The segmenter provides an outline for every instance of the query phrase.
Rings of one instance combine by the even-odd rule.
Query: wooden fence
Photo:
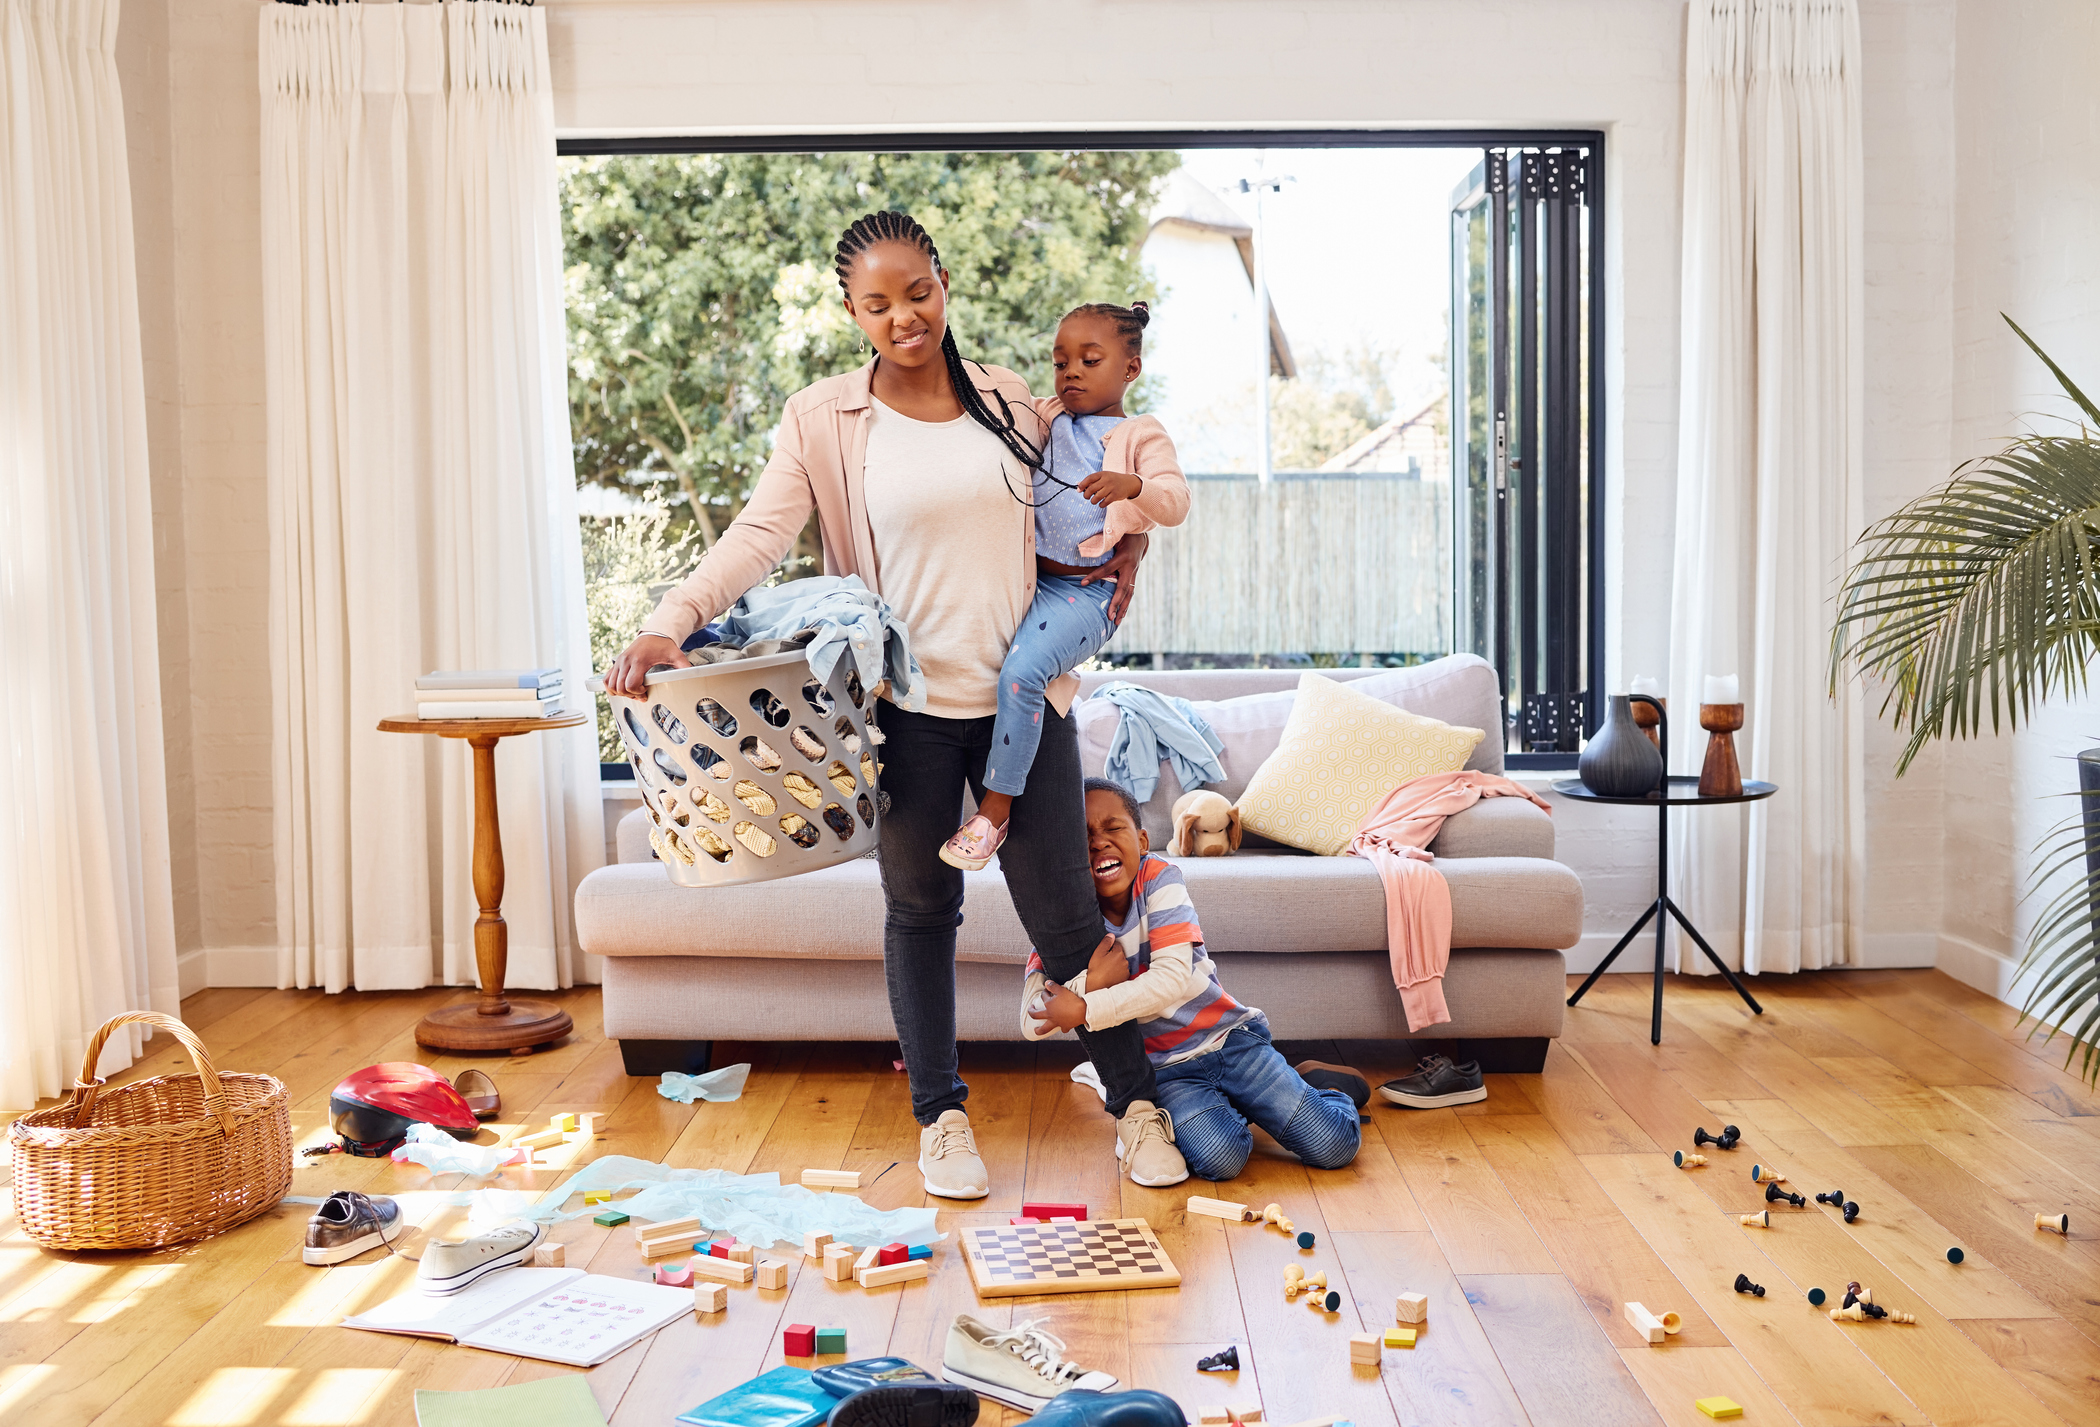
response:
[[[1183,526],[1154,532],[1133,608],[1105,653],[1287,654],[1292,653],[1443,653],[1448,649],[1451,588],[1448,483],[1390,474],[1281,474],[1264,487],[1252,476],[1193,476],[1191,511]]]

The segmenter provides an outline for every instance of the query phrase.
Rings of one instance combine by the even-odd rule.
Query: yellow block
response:
[[[1416,1345],[1417,1331],[1412,1328],[1394,1328],[1386,1331],[1384,1338],[1384,1346],[1388,1348],[1412,1348]]]
[[[1695,1404],[1701,1412],[1709,1418],[1720,1419],[1741,1417],[1743,1410],[1741,1406],[1725,1396],[1697,1399]]]
[[[575,1113],[561,1113],[551,1118],[551,1127],[565,1133],[574,1132],[577,1128],[577,1119]]]

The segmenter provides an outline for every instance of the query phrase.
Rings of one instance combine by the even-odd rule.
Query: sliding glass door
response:
[[[1508,749],[1527,754],[1573,753],[1599,715],[1595,671],[1601,664],[1597,440],[1592,418],[1592,259],[1598,215],[1589,201],[1600,156],[1590,147],[1560,146],[1531,149],[1492,149],[1452,198],[1454,643],[1495,663],[1506,703]]]

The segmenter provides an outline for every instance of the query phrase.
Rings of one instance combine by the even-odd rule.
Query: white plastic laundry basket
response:
[[[652,823],[651,843],[676,884],[707,887],[775,880],[835,865],[875,850],[879,834],[878,764],[868,716],[874,701],[848,659],[841,659],[827,686],[817,683],[801,650],[650,674],[647,699],[608,695]]]

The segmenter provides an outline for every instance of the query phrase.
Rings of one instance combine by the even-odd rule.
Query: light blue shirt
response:
[[[1052,422],[1045,457],[1046,471],[1034,472],[1031,500],[1035,505],[1037,555],[1065,565],[1091,567],[1106,563],[1112,551],[1091,558],[1080,554],[1077,546],[1104,531],[1106,509],[1095,505],[1073,488],[1103,468],[1107,435],[1125,418],[1099,415],[1075,418],[1062,412]]]

